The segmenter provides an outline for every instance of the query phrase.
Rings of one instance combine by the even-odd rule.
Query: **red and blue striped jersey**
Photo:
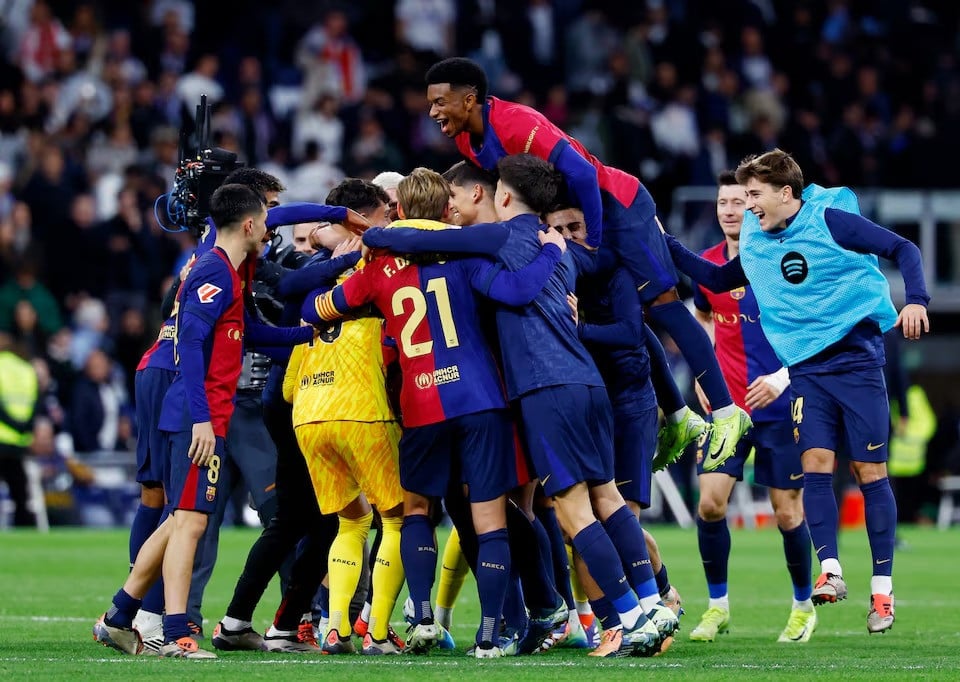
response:
[[[388,256],[377,258],[345,280],[330,297],[317,297],[318,314],[326,318],[339,316],[336,310],[320,310],[321,306],[356,308],[372,302],[386,318],[386,334],[397,341],[400,365],[403,378],[400,401],[404,427],[423,426],[471,413],[506,407],[505,392],[494,357],[482,333],[474,290],[481,281],[493,277],[489,272],[494,264],[478,259],[457,260],[445,263],[413,264],[400,257]]]
[[[216,247],[200,257],[191,269],[178,294],[176,321],[175,354],[179,371],[164,400],[159,423],[159,429],[173,432],[190,429],[194,423],[211,421],[215,435],[224,437],[234,408],[233,402],[242,363],[244,320],[243,288],[241,278],[222,249]]]
[[[713,313],[716,356],[734,402],[743,409],[752,412],[745,403],[746,388],[759,376],[770,374],[780,370],[782,366],[764,334],[760,324],[760,311],[751,286],[743,286],[724,293],[713,293],[698,283],[694,288],[694,303],[699,310]],[[773,421],[789,418],[789,391],[784,391],[778,399],[766,407],[751,413],[754,422]],[[704,259],[719,265],[727,264],[726,243],[722,242],[701,253]]]
[[[484,124],[484,136],[481,148],[474,148],[470,139],[470,133],[465,131],[456,136],[455,141],[461,154],[485,170],[495,170],[499,160],[507,155],[528,153],[553,163],[561,150],[568,145],[596,169],[599,189],[613,195],[623,206],[630,206],[637,194],[640,183],[636,177],[616,168],[604,165],[577,140],[564,132],[539,112],[527,106],[489,96],[483,108]]]

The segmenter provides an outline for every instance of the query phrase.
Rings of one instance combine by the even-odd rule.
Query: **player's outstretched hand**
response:
[[[921,332],[929,333],[930,327],[926,309],[923,305],[917,304],[907,304],[901,310],[894,326],[901,328],[905,338],[911,340],[916,340],[920,338]]]
[[[548,228],[547,230],[538,232],[538,237],[541,245],[552,244],[556,245],[560,249],[562,253],[566,251],[566,241],[558,231]]]
[[[367,228],[371,227],[371,223],[362,215],[351,209],[347,209],[347,216],[341,224],[354,234],[359,235],[363,233]]]
[[[188,455],[192,459],[193,463],[199,466],[207,466],[215,453],[216,438],[210,421],[193,424],[192,432],[192,439]]]

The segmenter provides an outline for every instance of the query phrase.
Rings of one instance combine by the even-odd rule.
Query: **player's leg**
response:
[[[399,445],[399,467],[400,481],[403,491],[403,521],[401,529],[401,558],[413,607],[413,619],[406,642],[407,649],[413,653],[426,653],[437,644],[441,636],[441,626],[435,622],[431,602],[431,596],[436,572],[437,556],[436,535],[430,518],[431,498],[439,498],[448,493],[454,448],[454,435],[451,424],[447,421],[403,430]]]
[[[647,620],[636,594],[626,579],[617,549],[593,511],[587,481],[610,482],[613,478],[612,410],[604,388],[568,385],[541,389],[524,395],[520,401],[525,444],[546,494],[554,498],[556,513],[561,526],[584,561],[591,575],[618,613],[623,626],[623,654],[651,655],[658,650],[660,638],[656,626]]]
[[[595,512],[620,553],[624,568],[648,618],[656,624],[661,634],[661,653],[672,645],[672,636],[679,626],[677,615],[663,604],[657,586],[642,527],[639,522],[639,510],[641,506],[649,506],[652,475],[652,463],[656,442],[657,409],[651,390],[644,395],[638,393],[636,400],[618,404],[614,414],[614,482],[590,488]],[[633,509],[624,501],[633,501]]]
[[[461,550],[458,530],[454,526],[444,545],[437,591],[435,618],[444,627],[449,630],[452,625],[452,617],[456,602],[470,568]]]
[[[811,552],[812,548],[809,530],[805,521],[802,498],[803,476],[798,447],[793,436],[791,421],[783,420],[756,423],[750,437],[755,446],[754,477],[756,484],[767,487],[778,528],[781,534],[785,559],[793,590],[793,600],[788,621],[778,640],[785,643],[808,641],[816,628],[817,618],[812,600]]]
[[[655,332],[645,323],[645,344],[650,360],[650,375],[658,403],[664,414],[664,424],[657,434],[656,453],[653,462],[653,471],[658,471],[665,468],[677,460],[683,453],[706,429],[707,425],[703,418],[687,405],[670,369],[665,351]]]
[[[892,627],[894,620],[894,607],[892,575],[897,523],[897,504],[887,473],[888,443],[890,434],[889,408],[882,369],[855,372],[836,378],[843,381],[842,404],[844,431],[855,477],[863,495],[866,529],[872,554],[871,600],[867,623],[868,633],[884,632]]]
[[[217,436],[214,455],[207,466],[200,467],[193,463],[187,455],[192,437],[190,432],[171,433],[168,465],[170,469],[170,490],[175,492],[169,497],[172,508],[170,534],[163,561],[164,594],[166,611],[163,624],[165,644],[159,649],[159,655],[167,657],[200,658],[216,658],[213,653],[200,649],[192,637],[187,612],[188,599],[197,548],[207,526],[208,516],[216,507],[217,499],[222,493],[220,486],[225,446],[224,439]]]
[[[842,413],[837,394],[826,375],[812,375],[798,374],[791,377],[791,411],[794,440],[800,450],[803,473],[803,488],[802,503],[812,542],[820,564],[820,574],[814,585],[812,600],[815,605],[833,603],[846,598],[847,592],[838,550],[839,512],[833,486],[839,435],[843,430]]]
[[[729,626],[730,612],[728,592],[728,565],[731,546],[731,540],[726,514],[729,497],[737,480],[742,479],[743,466],[750,449],[750,442],[741,441],[736,455],[723,463],[717,472],[703,472],[704,454],[708,448],[710,434],[705,434],[698,442],[697,461],[700,496],[697,513],[697,529],[698,545],[708,589],[708,607],[702,615],[698,624],[690,633],[689,638],[693,641],[713,642],[718,634],[727,630]]]
[[[573,548],[567,538],[566,549],[568,557],[568,563],[571,568],[570,575],[572,592],[575,604],[576,616],[580,623],[581,629],[584,634],[584,643],[572,642],[568,639],[565,645],[577,648],[594,648],[600,643],[599,623],[592,607],[590,599],[580,578],[580,573],[576,568]]]

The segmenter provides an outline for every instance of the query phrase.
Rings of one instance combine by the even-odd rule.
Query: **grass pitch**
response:
[[[652,671],[659,678],[691,680],[794,679],[960,679],[960,583],[957,576],[960,533],[908,527],[900,531],[907,546],[896,555],[895,578],[897,621],[890,634],[868,636],[864,623],[869,601],[869,552],[864,531],[845,532],[840,541],[850,599],[819,608],[819,627],[810,643],[802,645],[777,644],[776,639],[786,621],[792,596],[777,530],[734,531],[730,571],[731,631],[712,644],[691,643],[685,638],[706,606],[706,591],[693,531],[653,527],[686,610],[677,641],[666,655],[651,659],[595,660],[576,650],[559,650],[536,656],[486,661],[467,659],[462,652],[472,637],[478,614],[473,583],[467,582],[455,613],[453,633],[459,645],[458,651],[378,659],[237,652],[221,654],[219,661],[200,662],[124,656],[91,641],[91,627],[125,577],[128,535],[125,531],[62,530],[43,535],[23,531],[0,534],[0,679],[89,680],[170,680],[301,679],[323,677],[336,680],[504,680],[523,682],[570,676],[627,680]],[[219,562],[206,594],[205,631],[209,634],[224,611],[256,531],[227,529],[222,533]],[[270,622],[280,594],[275,580],[255,615],[255,627],[262,631]],[[402,619],[397,615],[393,623],[402,632]]]

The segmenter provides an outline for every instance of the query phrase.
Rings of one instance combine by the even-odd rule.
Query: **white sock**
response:
[[[807,612],[812,612],[815,608],[811,599],[800,601],[794,599],[792,603],[792,609]]]
[[[892,582],[892,576],[879,576],[875,575],[871,577],[871,594],[878,594],[889,595],[893,593]]]
[[[644,597],[640,597],[639,599],[641,607],[645,613],[649,613],[653,609],[659,605],[662,606],[662,601],[658,593],[653,593],[655,594]]]
[[[577,614],[582,615],[592,615],[593,611],[589,601],[582,601],[584,602],[577,601],[575,603]]]
[[[665,419],[670,423],[676,424],[681,422],[686,416],[690,409],[688,406],[685,406],[680,409],[676,411],[669,414],[665,415]]]
[[[836,558],[829,558],[821,561],[821,569],[822,573],[831,573],[836,575],[842,577],[842,568],[838,559]]]
[[[363,606],[360,614],[360,618],[365,622],[369,623],[370,619],[371,606],[370,602],[365,602]]]
[[[713,408],[712,413],[714,419],[721,419],[726,418],[732,416],[735,412],[736,408],[735,404],[731,403],[730,405],[724,407],[718,408]]]
[[[575,611],[570,611],[568,614],[568,627],[570,634],[582,629],[582,624],[580,621],[578,613]]]
[[[723,609],[729,612],[729,600],[728,596],[717,598],[709,598],[708,608],[713,608],[715,607]]]
[[[298,631],[280,631],[272,624],[264,635],[266,637],[287,637],[296,635]]]
[[[162,615],[141,609],[139,609],[133,621],[134,627],[142,633],[146,633],[153,629],[162,628]]]
[[[249,621],[240,620],[229,616],[224,616],[221,621],[221,622],[226,629],[230,631],[235,632],[251,627],[252,623]]]
[[[633,629],[641,618],[645,618],[644,612],[639,604],[637,606],[632,608],[626,612],[620,612],[619,615],[623,627],[628,630]]]
[[[452,617],[453,609],[437,606],[434,615],[436,621],[446,629],[449,630],[452,624]]]

